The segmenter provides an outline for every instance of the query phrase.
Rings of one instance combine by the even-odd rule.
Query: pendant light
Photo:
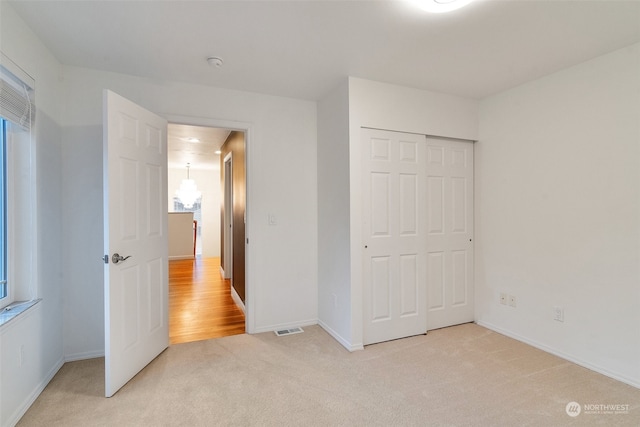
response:
[[[180,188],[176,191],[176,195],[185,208],[191,209],[196,201],[201,198],[201,192],[197,188],[196,184],[194,180],[190,179],[189,171],[190,167],[190,163],[187,163],[187,179],[183,179],[181,183]]]

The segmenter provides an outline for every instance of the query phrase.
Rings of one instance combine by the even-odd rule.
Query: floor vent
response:
[[[274,331],[277,336],[282,336],[300,333],[304,332],[302,328],[298,327],[295,327],[297,328],[278,330]]]

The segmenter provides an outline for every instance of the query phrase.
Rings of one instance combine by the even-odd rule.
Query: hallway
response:
[[[245,333],[245,316],[232,299],[230,289],[230,281],[221,278],[220,271],[220,258],[197,258],[193,260],[175,260],[169,262],[169,326],[170,344],[176,344],[240,334]]]

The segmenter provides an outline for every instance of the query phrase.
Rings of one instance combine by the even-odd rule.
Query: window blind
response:
[[[30,130],[35,118],[35,112],[33,84],[33,79],[3,54],[2,53],[0,65],[0,116],[18,125],[27,130]]]

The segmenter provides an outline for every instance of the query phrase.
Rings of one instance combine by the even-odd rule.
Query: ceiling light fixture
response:
[[[224,62],[222,58],[214,56],[212,56],[207,58],[207,61],[209,65],[220,69]]]
[[[202,194],[197,188],[195,181],[191,179],[189,175],[190,163],[187,163],[187,179],[183,179],[181,183],[180,188],[176,191],[176,195],[180,200],[180,201],[186,209],[191,209],[197,200],[201,198]]]
[[[195,137],[185,137],[187,138],[182,138],[180,139],[186,142],[195,143],[199,143],[200,141],[201,140]]]
[[[473,0],[409,0],[420,8],[427,12],[434,13],[444,13],[453,11],[461,8],[469,4]]]

